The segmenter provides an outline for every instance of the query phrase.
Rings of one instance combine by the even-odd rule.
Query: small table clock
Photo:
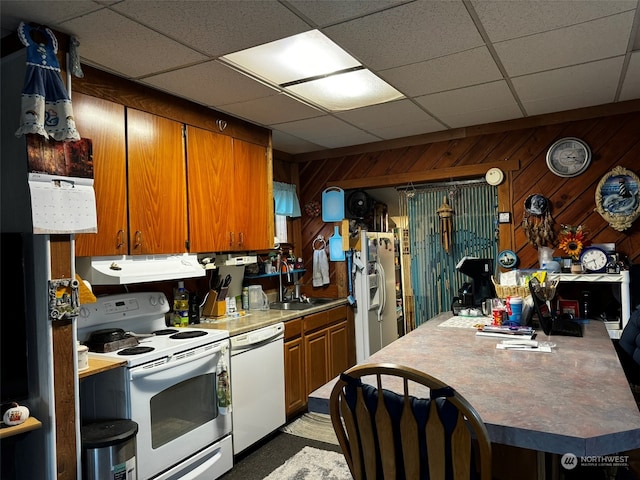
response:
[[[580,257],[580,262],[583,268],[586,273],[600,273],[604,272],[609,261],[609,257],[605,251],[601,248],[592,246],[584,249]]]

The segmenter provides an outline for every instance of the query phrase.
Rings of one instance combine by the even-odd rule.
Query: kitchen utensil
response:
[[[228,293],[229,287],[230,283],[231,285],[232,278],[230,274],[228,274],[224,279],[219,290],[218,297],[218,301],[222,301],[222,300],[226,299]]]
[[[335,261],[345,261],[345,253],[343,249],[342,242],[342,238],[339,231],[340,227],[336,226],[334,228],[334,233],[329,241],[330,260]]]
[[[345,218],[344,211],[344,191],[337,187],[329,187],[322,192],[322,218],[324,222],[336,222],[341,221]]]
[[[269,301],[267,296],[262,289],[262,286],[258,285],[251,285],[248,287],[249,291],[249,310],[269,310]]]
[[[91,352],[106,353],[129,347],[137,346],[139,343],[138,339],[134,336],[126,334],[124,330],[119,328],[112,328],[106,329],[97,330],[91,333],[88,340],[85,343]]]

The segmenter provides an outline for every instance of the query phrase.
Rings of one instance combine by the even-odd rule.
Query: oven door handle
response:
[[[175,354],[163,364],[157,366],[153,366],[153,362],[143,366],[131,368],[129,372],[131,381],[133,380],[157,373],[204,358],[210,356],[212,357],[221,352],[222,352],[226,345],[225,344],[221,344],[213,349],[200,352],[187,357],[180,358],[173,360],[176,356]]]

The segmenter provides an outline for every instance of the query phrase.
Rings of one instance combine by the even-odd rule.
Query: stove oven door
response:
[[[187,352],[129,369],[129,380],[131,419],[137,422],[139,426],[137,441],[138,472],[139,478],[148,479],[170,468],[180,470],[180,463],[187,464],[189,458],[231,433],[231,414],[223,415],[217,407],[217,367],[223,355],[228,366],[228,340],[193,349]],[[232,452],[224,452],[220,457],[232,460]]]

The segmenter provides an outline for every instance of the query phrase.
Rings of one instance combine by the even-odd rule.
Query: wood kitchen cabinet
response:
[[[96,199],[98,233],[92,234],[76,234],[75,252],[77,256],[105,256],[124,255],[128,253],[127,192],[125,123],[125,106],[79,93],[74,93],[73,102],[76,125],[82,137],[92,139],[94,174],[94,187]]]
[[[187,225],[186,167],[184,155],[183,124],[155,115],[132,109],[127,109],[128,186],[129,196],[129,254],[162,254],[181,253],[186,251]]]
[[[355,341],[352,311],[345,305],[308,315],[285,323],[285,396],[287,405],[286,412],[289,418],[299,413],[306,407],[308,395],[312,392],[355,364]]]
[[[98,234],[81,234],[76,236],[76,256],[96,256],[180,253],[186,251],[187,229],[186,178],[182,124],[154,115],[131,109],[109,101],[77,93],[74,96],[74,108],[77,126],[83,138],[92,138]]]
[[[187,129],[187,156],[190,250],[194,252],[258,250],[271,248],[273,243],[273,204],[270,186],[272,182],[271,165],[265,147],[199,128],[190,126]]]
[[[286,413],[289,416],[302,410],[306,404],[306,393],[302,336],[302,318],[298,318],[285,323],[284,353],[285,371],[285,391]]]

